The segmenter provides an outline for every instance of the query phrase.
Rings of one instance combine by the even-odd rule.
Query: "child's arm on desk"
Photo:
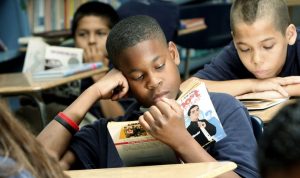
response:
[[[91,86],[86,90],[69,106],[62,112],[74,121],[78,126],[82,120],[89,109],[95,102],[101,99],[109,99],[116,100],[121,98],[127,93],[128,89],[128,85],[127,81],[120,71],[113,69],[101,79],[96,83]],[[72,134],[62,125],[55,120],[52,120],[42,131],[36,138],[43,144],[43,146],[47,149],[49,153],[59,160],[63,168],[68,169],[75,160],[75,155],[71,151],[67,150],[71,140]],[[114,92],[117,88],[119,92]]]
[[[162,101],[157,102],[157,104],[149,108],[149,111],[146,111],[139,119],[140,124],[154,137],[158,139],[171,147],[175,152],[179,154],[180,158],[187,162],[191,163],[196,162],[212,162],[217,161],[208,153],[206,151],[190,134],[185,127],[183,116],[183,111],[179,105],[176,101],[164,98]],[[235,172],[231,171],[219,177],[221,178],[236,178],[240,177]]]
[[[300,83],[300,76],[291,76],[289,77],[278,77],[266,79],[242,79],[222,81],[214,81],[201,79],[194,77],[192,77],[184,82],[182,85],[192,82],[195,80],[199,80],[203,81],[210,92],[221,92],[229,94],[233,96],[241,96],[246,94],[247,98],[251,96],[247,95],[250,94],[253,96],[252,93],[261,93],[260,96],[267,93],[270,97],[267,98],[279,98],[281,95],[281,98],[285,97],[294,96],[297,91],[300,96],[300,92],[296,90]],[[268,96],[266,95],[263,97],[265,98]]]

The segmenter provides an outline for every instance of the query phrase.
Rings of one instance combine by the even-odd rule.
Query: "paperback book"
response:
[[[138,121],[129,121],[125,122],[108,122],[108,129],[111,135],[120,156],[126,166],[150,165],[157,164],[170,164],[181,163],[180,158],[178,158],[173,150],[167,145],[154,138],[142,128]],[[212,144],[219,141],[225,137],[226,135],[206,89],[205,85],[202,82],[193,84],[176,100],[181,106],[184,111],[184,120],[187,130],[202,147],[207,148]]]

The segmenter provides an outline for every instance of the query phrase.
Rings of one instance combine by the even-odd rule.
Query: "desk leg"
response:
[[[184,80],[186,80],[189,76],[190,72],[189,69],[190,71],[189,67],[190,63],[189,65],[190,61],[190,52],[191,54],[190,50],[191,51],[188,47],[188,49],[186,49],[186,55],[184,69]]]
[[[35,92],[37,93],[30,93],[25,95],[27,95],[32,98],[33,98],[33,99],[36,103],[40,111],[40,113],[42,125],[43,129],[45,127],[47,123],[47,119],[46,106],[42,98],[42,96],[40,92]]]

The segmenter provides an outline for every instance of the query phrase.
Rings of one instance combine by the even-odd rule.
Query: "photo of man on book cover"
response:
[[[199,106],[197,105],[193,105],[189,108],[188,113],[187,113],[190,119],[190,122],[188,127],[187,128],[188,132],[193,136],[200,145],[204,147],[208,146],[209,143],[215,142],[215,141],[212,136],[214,136],[216,133],[216,127],[205,119],[202,116],[200,113]]]

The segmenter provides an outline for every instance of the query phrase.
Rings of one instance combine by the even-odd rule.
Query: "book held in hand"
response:
[[[125,166],[151,165],[158,164],[171,164],[180,163],[180,158],[178,158],[173,150],[167,145],[153,137],[142,128],[138,121],[128,121],[124,122],[108,122],[108,129],[113,140],[119,154]],[[177,101],[181,106],[184,111],[184,120],[187,130],[202,147],[206,148],[211,144],[220,140],[226,136],[213,105],[212,104],[204,83],[194,83],[184,92],[179,97]],[[194,115],[196,118],[191,119]]]
[[[89,70],[93,70],[101,67],[102,66],[102,62],[95,62],[97,63],[92,63],[74,64],[72,65],[55,68],[50,69],[42,71],[32,73],[32,78],[35,79],[53,79],[58,78],[65,77]]]
[[[210,98],[205,85],[203,82],[195,82],[188,87],[186,92],[182,93],[180,97],[177,100],[184,112],[184,118],[186,127],[189,132],[194,138],[202,147],[207,148],[211,144],[219,141],[225,137],[226,135],[213,105]]]

